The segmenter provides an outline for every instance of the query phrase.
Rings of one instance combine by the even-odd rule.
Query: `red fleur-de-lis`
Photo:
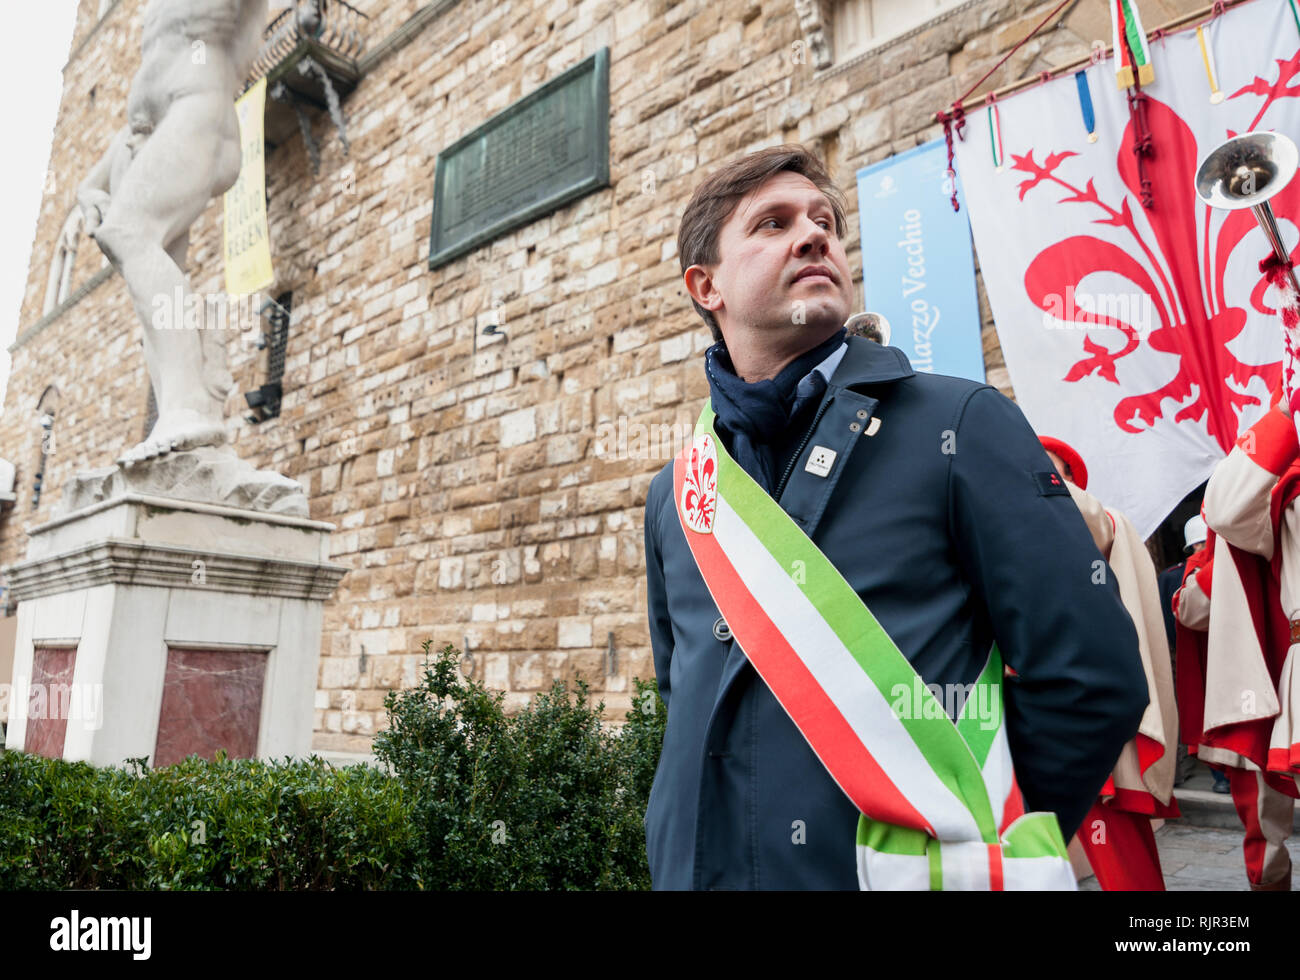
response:
[[[682,491],[682,510],[688,527],[700,533],[710,533],[716,515],[717,481],[717,459],[712,437],[706,434],[698,438],[691,448]]]
[[[1235,440],[1240,409],[1260,402],[1241,390],[1256,376],[1272,391],[1280,375],[1280,362],[1247,365],[1227,348],[1246,326],[1247,310],[1224,297],[1223,272],[1234,249],[1256,224],[1248,211],[1235,211],[1223,218],[1214,232],[1209,210],[1181,190],[1197,164],[1197,143],[1184,121],[1167,105],[1149,97],[1147,104],[1148,129],[1162,152],[1145,160],[1146,177],[1157,190],[1155,210],[1147,212],[1150,234],[1140,231],[1128,196],[1140,197],[1142,184],[1133,154],[1134,126],[1126,127],[1117,155],[1117,167],[1128,194],[1115,206],[1101,200],[1091,177],[1082,188],[1068,180],[1063,162],[1075,153],[1053,153],[1039,166],[1032,151],[1014,158],[1013,168],[1031,176],[1019,186],[1021,199],[1038,184],[1052,183],[1068,192],[1057,204],[1082,204],[1100,210],[1096,223],[1124,229],[1132,245],[1125,247],[1090,235],[1076,235],[1044,248],[1027,267],[1024,280],[1027,297],[1042,310],[1059,314],[1060,298],[1080,290],[1086,278],[1097,273],[1117,274],[1131,283],[1158,323],[1145,339],[1152,349],[1178,356],[1178,373],[1155,391],[1117,399],[1112,418],[1121,430],[1138,434],[1164,415],[1166,399],[1180,403],[1174,421],[1205,419],[1208,433],[1227,451]],[[1121,333],[1121,344],[1112,348],[1087,335],[1082,340],[1083,357],[1070,367],[1062,380],[1075,383],[1091,376],[1119,385],[1118,363],[1142,345],[1138,325],[1119,316],[1071,308],[1063,318],[1087,327],[1109,327]],[[1295,182],[1272,200],[1279,216],[1300,212],[1300,182]],[[1270,99],[1300,95],[1281,80],[1266,90]],[[1300,72],[1299,51],[1290,62],[1279,62],[1289,78]],[[1262,287],[1256,288],[1248,303],[1265,314]],[[1249,86],[1235,94],[1265,93],[1259,86]]]

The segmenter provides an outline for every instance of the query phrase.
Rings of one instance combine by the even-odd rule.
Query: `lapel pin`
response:
[[[822,446],[814,446],[805,468],[806,471],[820,477],[827,477],[837,457],[837,452]]]

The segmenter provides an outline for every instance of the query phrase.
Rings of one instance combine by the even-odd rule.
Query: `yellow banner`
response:
[[[264,76],[236,102],[240,131],[242,166],[237,182],[224,196],[224,250],[227,294],[240,296],[249,295],[271,285],[273,276],[266,209],[264,119],[267,84]]]

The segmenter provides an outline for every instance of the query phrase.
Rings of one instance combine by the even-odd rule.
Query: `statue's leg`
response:
[[[155,338],[157,332],[150,323],[144,326],[143,339],[146,355],[146,366],[154,392],[155,406],[162,406],[164,397],[163,392],[168,380],[160,370],[161,357]],[[165,247],[166,252],[184,276],[186,270],[190,233],[188,227],[178,238]],[[178,311],[174,300],[168,306],[168,316],[178,319],[183,325],[183,304]],[[168,403],[172,403],[169,392]],[[161,420],[161,408],[158,416]]]
[[[188,252],[190,241],[190,229],[186,228],[179,237],[165,246],[165,250],[179,269],[183,274],[187,272],[188,258]]]
[[[223,400],[213,395],[204,383],[202,345],[195,321],[202,322],[202,299],[194,296],[181,264],[189,229],[222,183],[228,185],[232,148],[238,172],[238,128],[229,99],[218,95],[197,94],[178,99],[138,151],[113,194],[109,210],[95,238],[125,279],[136,311],[144,326],[145,352],[160,414],[150,438],[123,457],[127,462],[176,449],[219,444],[224,438]]]

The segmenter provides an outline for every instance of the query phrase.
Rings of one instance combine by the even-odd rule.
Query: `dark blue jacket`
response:
[[[957,378],[914,373],[901,351],[851,337],[778,500],[852,585],[927,684],[973,684],[994,640],[1017,675],[1005,684],[1007,736],[1027,806],[1057,812],[1066,839],[1076,830],[1144,712],[1148,695],[1136,637],[1114,581],[1071,497],[1051,485],[1052,466],[1017,406],[992,388]],[[857,810],[834,782],[734,641],[715,638],[719,613],[690,554],[673,502],[671,462],[654,478],[647,495],[645,525],[649,621],[658,686],[669,713],[664,744],[646,815],[647,854],[656,889],[854,889]],[[813,446],[832,448],[839,455],[826,478],[804,471]]]
[[[1176,649],[1176,630],[1172,602],[1173,596],[1181,586],[1187,563],[1183,561],[1160,572],[1158,576],[1158,588],[1167,639],[1171,651]]]

